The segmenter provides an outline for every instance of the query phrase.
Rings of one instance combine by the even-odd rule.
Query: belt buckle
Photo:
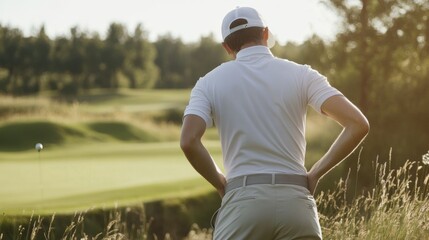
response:
[[[243,178],[242,187],[248,186],[247,185],[247,181],[248,175],[245,175]]]

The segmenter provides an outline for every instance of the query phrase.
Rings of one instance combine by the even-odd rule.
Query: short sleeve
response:
[[[200,78],[197,82],[193,89],[192,89],[190,98],[189,103],[186,108],[184,114],[184,116],[189,115],[196,115],[200,117],[204,120],[206,124],[206,128],[208,128],[212,126],[213,125],[213,121],[211,111],[211,105],[209,100],[207,96],[207,90],[206,83],[204,80],[204,78]]]
[[[308,104],[315,110],[321,114],[321,107],[324,102],[329,98],[336,95],[342,95],[342,93],[335,88],[330,85],[326,77],[322,75],[317,71],[313,69],[310,66],[306,65],[304,67],[304,84],[306,92],[307,100]]]

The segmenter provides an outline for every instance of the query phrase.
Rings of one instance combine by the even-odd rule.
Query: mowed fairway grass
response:
[[[210,187],[191,167],[181,153],[177,142],[145,143],[114,143],[77,144],[60,147],[46,148],[39,153],[35,149],[18,153],[8,153],[0,152],[0,212],[9,215],[50,214],[54,212],[59,213],[66,213],[88,210],[94,208],[108,208],[168,198],[184,197],[209,191]],[[207,145],[211,150],[215,159],[221,159],[219,143],[215,141],[207,141]]]

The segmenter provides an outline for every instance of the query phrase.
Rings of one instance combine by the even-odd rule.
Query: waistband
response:
[[[307,175],[287,174],[250,174],[252,175],[247,175],[234,178],[228,181],[225,189],[225,193],[238,188],[250,185],[263,184],[289,184],[296,185],[308,188]]]

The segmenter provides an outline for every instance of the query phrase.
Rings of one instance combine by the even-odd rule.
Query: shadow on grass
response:
[[[153,136],[138,128],[129,124],[120,122],[108,121],[110,122],[99,122],[89,123],[88,126],[91,130],[103,134],[108,135],[113,138],[118,140],[125,141],[141,141],[145,142],[156,141],[157,139]]]

